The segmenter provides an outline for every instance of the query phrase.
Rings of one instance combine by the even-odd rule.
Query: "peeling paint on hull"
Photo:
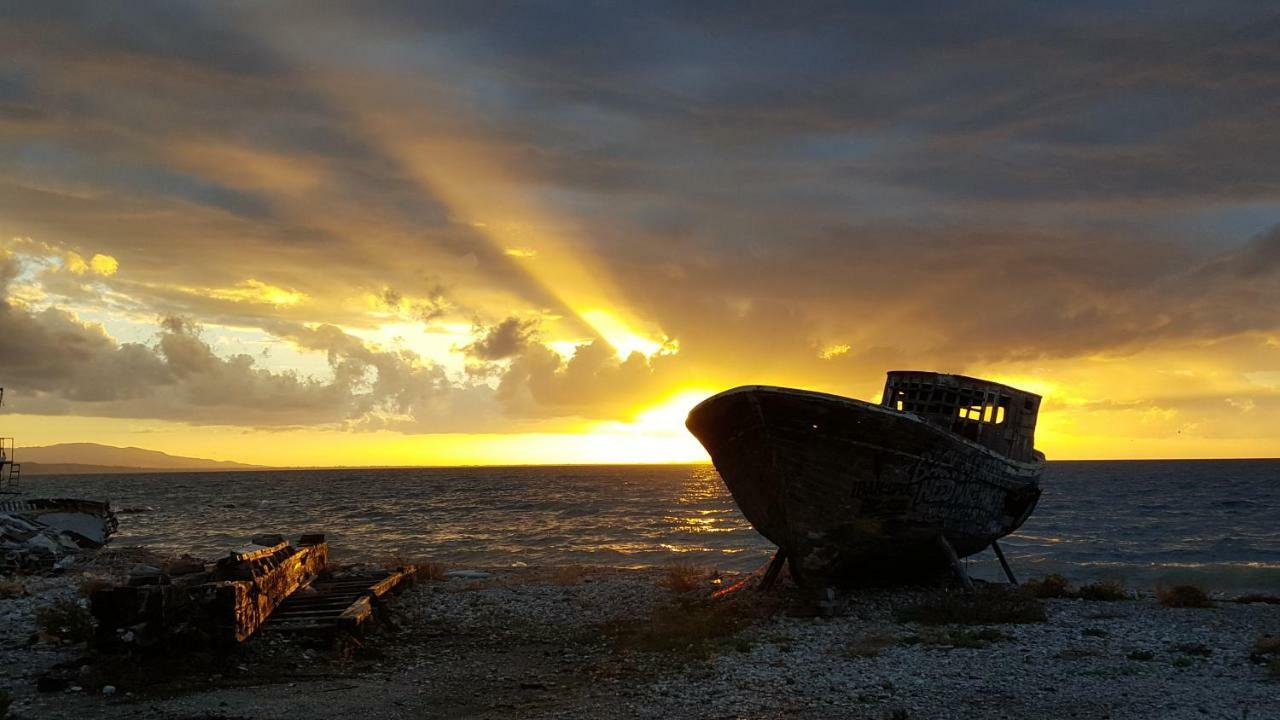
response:
[[[1038,480],[1045,464],[1039,452],[1031,463],[1014,460],[924,421],[917,416],[848,398],[800,390],[763,386],[744,386],[715,395],[693,409],[685,425],[710,453],[713,463],[747,519],[767,538],[786,551],[795,578],[804,584],[818,586],[932,573],[946,566],[936,538],[943,534],[961,557],[973,555],[1019,527],[1031,513],[1040,495]]]

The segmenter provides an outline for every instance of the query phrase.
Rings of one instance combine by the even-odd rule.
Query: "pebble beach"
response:
[[[922,719],[943,718],[1280,718],[1280,673],[1265,636],[1280,634],[1280,604],[1219,599],[1209,608],[1165,608],[1153,596],[1136,593],[1117,601],[1042,599],[1044,622],[937,625],[901,621],[900,609],[958,591],[944,587],[853,591],[825,613],[817,613],[786,583],[765,593],[755,590],[753,579],[715,601],[710,596],[744,577],[692,568],[632,570],[577,565],[487,569],[451,578],[435,572],[388,602],[377,624],[357,639],[319,640],[257,635],[229,654],[126,661],[94,655],[84,643],[57,637],[38,621],[41,607],[81,602],[80,589],[92,578],[108,578],[128,560],[106,554],[56,577],[11,578],[0,604],[0,682],[11,698],[10,719],[133,718],[227,720],[246,718],[774,718],[809,717]],[[40,678],[69,678],[64,687],[40,692]]]

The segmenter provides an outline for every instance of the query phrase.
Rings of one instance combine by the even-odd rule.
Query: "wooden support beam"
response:
[[[766,591],[772,588],[776,581],[786,560],[786,555],[785,550],[779,548],[773,557],[762,579],[758,589],[762,591]]]
[[[946,556],[953,570],[957,576],[965,590],[970,593],[974,592],[974,587],[972,582],[968,576],[955,551],[944,535],[939,534],[938,541]]]
[[[407,583],[412,584],[416,578],[417,570],[416,566],[412,565],[406,565],[401,567],[379,583],[369,587],[368,591],[374,598],[380,598],[389,592],[399,587],[402,583]]]
[[[366,620],[372,615],[372,605],[368,597],[366,596],[358,599],[339,615],[338,620],[339,623],[350,627],[358,626]]]
[[[1017,587],[1018,583],[997,541],[993,540],[991,544],[994,551],[1009,581],[1013,585]]]

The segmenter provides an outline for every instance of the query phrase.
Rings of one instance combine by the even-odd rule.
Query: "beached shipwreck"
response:
[[[953,568],[967,586],[969,582],[958,559],[993,547],[1012,582],[1013,576],[996,541],[1023,525],[1037,504],[1045,456],[1034,448],[1034,433],[1041,397],[1005,385],[964,376],[916,371],[889,372],[880,405],[818,392],[767,386],[743,386],[710,397],[691,410],[685,425],[710,453],[712,461],[748,521],[780,549],[766,577],[775,577],[785,558],[794,579],[804,586],[824,588],[874,580],[917,578]]]

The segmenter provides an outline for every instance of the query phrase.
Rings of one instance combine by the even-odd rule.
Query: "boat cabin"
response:
[[[966,376],[919,371],[890,371],[887,377],[881,403],[883,407],[916,414],[931,424],[941,427],[1016,460],[1027,461],[1034,459],[1034,434],[1041,396],[1000,384]]]

